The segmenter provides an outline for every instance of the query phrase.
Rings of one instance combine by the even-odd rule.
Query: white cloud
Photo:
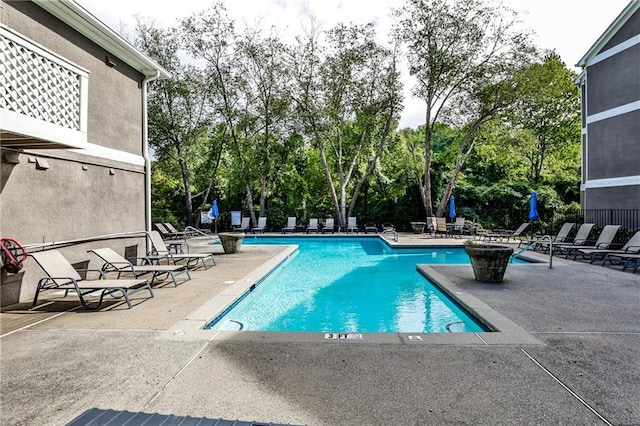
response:
[[[569,67],[573,67],[625,7],[630,0],[512,0],[503,2],[519,13],[524,25],[536,33],[534,40],[539,47],[555,50]],[[403,4],[403,0],[371,0],[367,1],[345,0],[226,0],[228,11],[239,23],[253,25],[256,21],[268,26],[275,26],[283,36],[299,33],[303,19],[311,14],[316,16],[328,29],[339,22],[374,23],[380,36],[385,40],[390,27],[390,10]],[[176,2],[153,0],[75,0],[117,32],[124,24],[131,33],[135,27],[134,15],[150,17],[163,26],[174,26],[177,20],[210,7],[214,0],[183,0]],[[424,102],[410,98],[410,87],[405,87],[405,106],[401,126],[416,127],[424,122]]]

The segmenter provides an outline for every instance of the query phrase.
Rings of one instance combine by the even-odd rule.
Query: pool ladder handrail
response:
[[[549,269],[553,269],[552,263],[553,255],[553,238],[549,235],[544,235],[532,242],[518,252],[512,255],[510,261],[511,261],[516,257],[523,253],[529,249],[536,246],[539,243],[545,240],[549,240]]]
[[[209,234],[202,231],[201,230],[191,226],[187,226],[186,228],[185,226],[184,232],[187,234],[194,234],[202,236],[205,236],[214,239],[218,237],[214,234]]]

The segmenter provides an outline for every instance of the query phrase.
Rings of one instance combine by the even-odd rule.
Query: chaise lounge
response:
[[[581,254],[581,250],[586,249],[588,250],[593,249],[611,249],[613,240],[620,227],[619,225],[606,225],[601,232],[599,236],[594,245],[571,245],[573,246],[562,248],[564,254],[567,259],[570,255],[574,255],[573,260],[576,260],[577,256]]]
[[[266,232],[266,227],[267,217],[259,217],[257,226],[251,229],[251,231],[254,235],[257,232],[264,234],[265,230]]]
[[[214,257],[212,253],[195,253],[179,254],[171,253],[165,244],[165,242],[157,231],[151,231],[146,235],[148,235],[152,248],[149,253],[147,253],[146,258],[153,262],[159,262],[163,260],[171,261],[174,265],[175,264],[182,260],[186,261],[187,268],[197,264],[198,262],[202,262],[202,266],[207,270],[207,260],[211,260],[212,266],[216,265]]]
[[[105,275],[101,270],[94,270],[99,274],[101,279],[93,280],[83,279],[78,272],[87,272],[92,270],[76,270],[58,250],[48,250],[50,251],[35,252],[29,254],[48,276],[39,280],[32,305],[34,308],[37,304],[39,294],[44,291],[53,290],[63,290],[65,296],[72,290],[78,295],[82,307],[88,310],[99,309],[106,294],[118,299],[117,293],[121,294],[130,309],[132,307],[130,296],[142,290],[149,290],[150,298],[155,297],[149,281],[140,279],[104,279]],[[91,307],[84,297],[96,292],[100,292],[100,298],[96,306]]]
[[[297,219],[296,217],[288,217],[287,224],[286,226],[282,228],[282,233],[290,232],[291,233],[295,233],[296,229],[296,225]]]
[[[638,231],[620,249],[613,249],[609,247],[597,247],[589,249],[580,249],[578,254],[582,255],[584,257],[590,256],[590,263],[593,263],[600,255],[603,259],[603,266],[606,262],[605,261],[608,256],[612,256],[611,261],[614,256],[623,257],[627,257],[630,255],[640,253],[640,231]]]
[[[150,284],[153,285],[156,279],[162,280],[162,276],[166,275],[172,279],[174,286],[178,287],[176,276],[186,274],[187,278],[185,282],[191,279],[187,265],[157,265],[151,264],[135,265],[131,262],[110,248],[100,248],[98,249],[89,250],[101,259],[104,263],[101,269],[104,273],[111,272],[118,272],[118,280],[123,273],[130,274],[135,278],[149,273],[153,274]],[[147,262],[148,258],[140,258]]]

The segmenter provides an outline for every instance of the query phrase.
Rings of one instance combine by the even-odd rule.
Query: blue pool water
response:
[[[374,332],[414,332],[425,333],[486,331],[483,327],[416,270],[416,264],[468,264],[470,260],[462,248],[392,248],[379,238],[361,237],[318,238],[296,237],[247,237],[242,244],[294,244],[299,246],[297,253],[277,268],[228,311],[211,322],[207,329],[266,331],[352,333]]]

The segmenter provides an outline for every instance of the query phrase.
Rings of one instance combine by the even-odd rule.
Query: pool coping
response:
[[[339,342],[359,344],[464,345],[545,345],[541,341],[485,303],[456,285],[445,276],[426,264],[416,264],[417,270],[491,331],[466,333],[336,333],[314,332],[276,332],[209,330],[204,329],[205,325],[232,307],[240,297],[244,295],[254,286],[297,252],[298,245],[283,245],[283,250],[241,279],[236,281],[165,331],[160,332],[160,338],[217,341],[224,340],[305,343]],[[411,248],[434,248],[426,245],[412,245]],[[385,238],[378,235],[380,239],[388,243]],[[400,248],[394,244],[392,248]],[[527,265],[513,265],[514,267]]]

